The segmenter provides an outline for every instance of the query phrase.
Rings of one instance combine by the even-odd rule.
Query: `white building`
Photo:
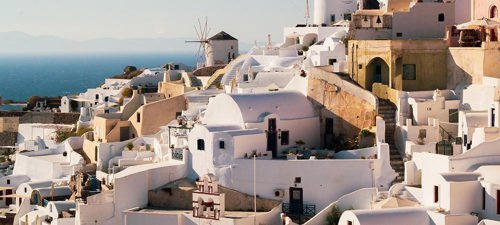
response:
[[[222,31],[209,38],[205,46],[206,56],[206,64],[205,66],[209,67],[211,66],[228,64],[231,61],[239,56],[238,40],[224,31]]]
[[[314,24],[321,26],[330,26],[338,21],[343,20],[351,20],[351,16],[357,8],[357,1],[353,0],[342,1],[340,0],[314,0]]]

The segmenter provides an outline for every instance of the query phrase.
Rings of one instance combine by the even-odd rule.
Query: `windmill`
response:
[[[198,40],[194,41],[186,41],[186,43],[199,43],[199,47],[196,56],[196,60],[197,68],[203,67],[206,61],[207,54],[209,42],[207,38],[210,31],[210,29],[208,29],[208,21],[206,17],[205,19],[204,26],[202,26],[202,22],[199,18],[198,21],[198,26],[194,26],[196,34],[197,34]]]

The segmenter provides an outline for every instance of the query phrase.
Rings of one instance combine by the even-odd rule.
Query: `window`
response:
[[[249,78],[248,74],[244,74],[243,77],[243,81],[248,81],[249,79]]]
[[[396,37],[402,37],[403,35],[403,33],[399,32],[397,34],[396,32]]]
[[[347,221],[347,225],[353,225],[353,222],[351,221]]]
[[[219,141],[219,148],[221,149],[225,149],[225,141]]]
[[[294,182],[295,183],[301,183],[301,177],[295,177]]]
[[[426,138],[426,129],[421,129],[420,128],[418,137],[424,139],[422,138]]]
[[[289,145],[289,131],[282,131],[281,134],[281,145]]]
[[[197,149],[200,150],[205,150],[205,144],[203,139],[198,139],[197,142]]]
[[[335,14],[332,14],[330,17],[330,21],[333,22],[337,21],[336,20]]]
[[[449,109],[449,122],[452,123],[458,123],[458,109]]]
[[[98,159],[98,148],[99,147],[95,146],[95,150],[94,161],[96,161],[97,163]]]
[[[351,14],[350,13],[346,13],[342,16],[344,16],[344,20],[346,20],[350,21],[351,19]]]
[[[9,178],[8,180],[7,178],[7,184],[10,184],[11,183]]]
[[[137,123],[140,123],[141,121],[141,116],[139,112],[137,114]]]
[[[325,133],[328,134],[333,134],[334,132],[334,122],[333,118],[326,118],[325,121]]]
[[[175,64],[177,65],[174,65],[174,70],[179,70],[179,65]]]
[[[416,65],[414,64],[403,64],[403,80],[416,80]]]
[[[498,8],[494,5],[493,5],[490,10],[490,18],[498,18]]]
[[[358,64],[358,69],[363,69],[363,65],[362,64]]]
[[[329,65],[332,65],[337,62],[337,59],[329,59]]]
[[[440,13],[439,15],[438,13],[438,22],[444,22],[445,21],[445,17],[444,13]]]
[[[25,186],[24,191],[26,194],[27,192],[27,188]]]
[[[439,188],[438,186],[434,186],[434,203],[437,203],[439,200]]]
[[[482,189],[482,209],[485,210],[486,208],[486,201],[485,203],[486,197],[486,191],[484,187]]]
[[[500,190],[497,190],[497,196],[496,194],[497,200],[496,198],[497,202],[497,214],[500,214]]]
[[[97,94],[96,93],[95,99],[98,100],[99,99],[99,95]]]
[[[176,112],[175,117],[176,115],[176,118],[180,116],[182,116],[182,112]]]

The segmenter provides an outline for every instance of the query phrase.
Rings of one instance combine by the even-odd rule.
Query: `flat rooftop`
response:
[[[151,214],[155,214],[170,215],[177,214],[175,215],[182,214],[190,215],[192,214],[192,210],[165,209],[146,207],[148,208],[132,209],[125,211],[128,212],[136,213]],[[254,212],[234,211],[226,211],[224,216],[225,218],[234,219],[238,219],[242,218],[253,217],[254,216]],[[268,212],[257,212],[257,215],[262,215]]]

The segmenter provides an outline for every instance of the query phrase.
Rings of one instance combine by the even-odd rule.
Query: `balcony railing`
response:
[[[287,203],[282,203],[282,212],[284,213],[293,220],[298,223],[301,224],[305,223],[308,220],[316,215],[316,210],[315,205],[307,204]]]
[[[172,149],[172,159],[177,160],[178,160],[182,161],[184,156],[183,155],[183,149]]]

